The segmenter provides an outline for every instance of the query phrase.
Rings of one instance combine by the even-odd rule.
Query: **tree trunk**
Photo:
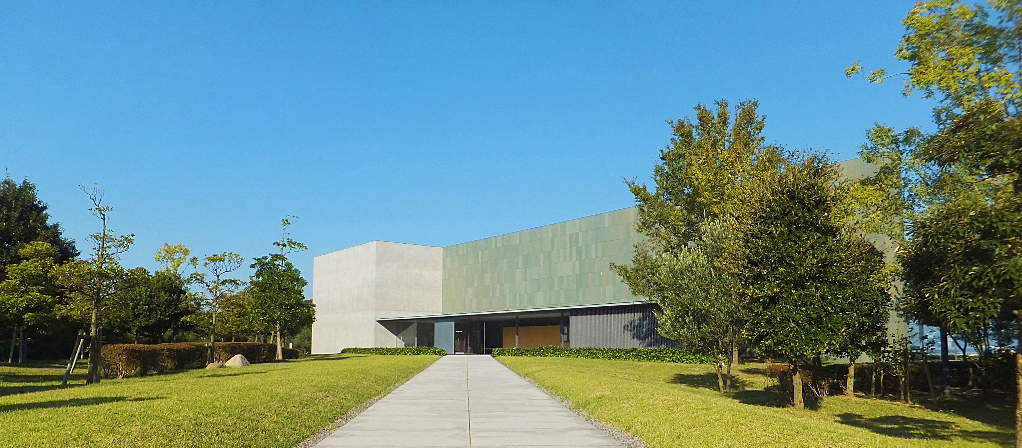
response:
[[[803,388],[802,379],[797,364],[792,364],[790,367],[792,371],[793,391],[793,404],[796,409],[804,409]]]
[[[25,331],[25,327],[26,326],[22,325],[20,330],[19,351],[19,364],[25,363],[27,356],[27,347]]]
[[[736,366],[740,364],[740,351],[739,346],[736,344],[732,346],[732,365]]]
[[[932,376],[931,371],[929,367],[928,356],[924,352],[922,361],[924,372],[927,382],[930,395],[932,399],[936,399],[938,396],[936,386]]]
[[[725,379],[726,377],[725,388],[725,392],[732,392],[732,364],[731,360],[727,360],[728,363],[726,367],[726,372]],[[736,351],[733,353],[737,353]]]
[[[215,343],[216,308],[216,302],[214,299],[214,303],[211,311],[212,319],[211,323],[210,340],[210,349],[209,362],[211,363],[216,362]]]
[[[17,341],[18,327],[14,327],[12,334],[8,363],[13,364],[15,349]]]
[[[877,368],[876,360],[874,360],[871,367],[871,375],[870,394],[871,398],[876,398]]]
[[[725,393],[725,387],[723,378],[722,373],[722,366],[723,362],[722,357],[718,355],[717,357],[717,361],[714,365],[717,378],[718,382],[718,388],[721,393]]]
[[[101,332],[99,324],[99,316],[98,303],[93,303],[92,315],[90,333],[89,363],[86,379],[86,384],[94,384],[100,382],[100,374],[101,352],[102,348],[101,341]]]
[[[281,329],[280,324],[277,324],[276,329],[275,335],[276,339],[276,360],[283,360]]]
[[[940,327],[940,335],[942,343],[941,348],[941,379],[942,395],[945,397],[950,397],[951,392],[950,379],[950,365],[948,339],[948,335],[946,330],[944,327]]]
[[[855,356],[850,356],[848,369],[846,377],[846,386],[844,392],[845,396],[854,397],[854,390],[855,368],[855,362],[857,355]]]
[[[1015,412],[1016,428],[1015,448],[1022,448],[1022,429],[1022,414],[1022,341],[1019,341],[1020,345],[1016,351],[1015,357],[1016,367],[1016,408]],[[1019,334],[1022,335],[1022,314],[1017,315],[1017,324],[1020,331]]]

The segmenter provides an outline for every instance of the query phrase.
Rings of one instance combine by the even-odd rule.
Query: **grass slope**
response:
[[[241,369],[195,370],[158,376],[103,381],[97,385],[84,386],[79,374],[75,387],[59,389],[63,369],[58,365],[0,366],[0,447],[292,447],[362,403],[388,392],[435,361],[438,356],[329,355],[279,363],[257,364]]]
[[[796,410],[787,406],[788,398],[780,393],[760,390],[774,384],[764,374],[764,364],[742,365],[739,374],[745,390],[725,396],[716,391],[716,379],[711,366],[661,363],[558,358],[500,357],[500,361],[517,372],[535,381],[590,415],[640,438],[652,447],[707,447],[728,446],[785,447],[943,447],[1012,446],[1014,434],[1011,407],[989,407],[978,402],[947,401],[942,406],[955,409],[954,413],[874,399],[837,397],[827,397],[816,410]]]

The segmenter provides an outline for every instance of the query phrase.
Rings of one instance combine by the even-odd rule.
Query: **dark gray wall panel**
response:
[[[674,346],[673,341],[663,337],[656,331],[656,318],[653,312],[654,305],[649,304],[637,305],[578,309],[571,312],[569,325],[570,343],[572,347],[598,347],[631,348]]]

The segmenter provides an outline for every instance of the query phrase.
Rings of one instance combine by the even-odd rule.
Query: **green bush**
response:
[[[550,346],[552,347],[524,348],[496,348],[492,351],[493,356],[524,356],[547,357],[563,357],[597,359],[626,360],[652,362],[667,362],[693,364],[700,364],[713,363],[714,359],[709,356],[692,352],[684,349],[671,347],[653,348],[567,348]]]
[[[119,378],[134,376],[142,376],[176,370],[202,367],[206,365],[208,349],[204,344],[189,343],[149,344],[112,344],[104,345],[102,351],[102,373],[104,377],[110,378],[114,377]]]
[[[372,348],[345,348],[340,352],[346,354],[362,354],[385,355],[436,355],[443,356],[447,354],[445,349],[437,347],[410,347],[396,348],[374,347]]]
[[[102,367],[103,376],[107,378],[120,378],[158,374],[170,371],[204,367],[207,362],[209,350],[208,343],[185,343],[143,344],[108,344],[103,346],[102,353],[103,362]],[[225,361],[237,354],[242,354],[252,363],[275,361],[276,349],[275,344],[248,342],[216,342],[216,361]],[[283,348],[284,359],[297,359],[299,354],[296,349]]]
[[[271,343],[247,342],[217,342],[215,345],[215,360],[225,362],[235,355],[241,354],[251,363],[271,362],[276,360],[276,345]],[[298,350],[287,348],[283,348],[283,355],[284,359],[297,359],[299,354]]]

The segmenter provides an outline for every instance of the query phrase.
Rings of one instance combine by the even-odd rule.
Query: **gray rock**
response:
[[[248,366],[251,364],[242,354],[238,354],[234,356],[224,364],[227,367],[243,367]]]
[[[209,364],[206,367],[206,369],[217,369],[225,367],[223,362],[214,362]]]

